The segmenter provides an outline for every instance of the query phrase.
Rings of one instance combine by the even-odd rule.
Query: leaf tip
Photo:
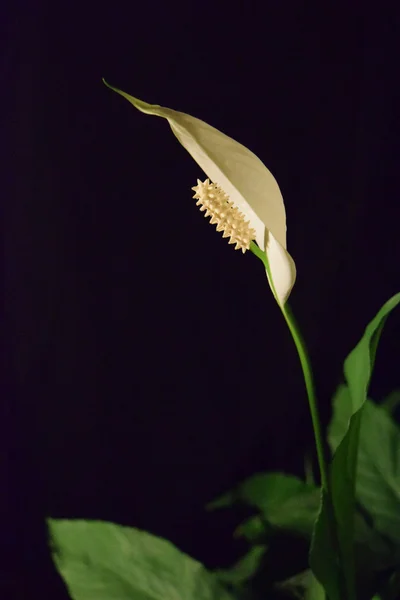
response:
[[[108,86],[108,88],[113,90],[114,88],[106,81],[104,77],[102,77],[102,81],[107,88]]]

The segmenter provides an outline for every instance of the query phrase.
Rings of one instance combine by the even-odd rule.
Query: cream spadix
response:
[[[248,222],[249,231],[254,233],[254,238],[261,250],[265,252],[268,260],[271,277],[267,274],[273,292],[279,304],[283,307],[295,282],[296,272],[294,261],[286,250],[286,216],[282,195],[275,179],[258,157],[243,145],[201,120],[181,112],[144,102],[108,84],[103,80],[106,85],[124,97],[136,108],[142,112],[167,119],[174,134],[208,177],[228,199],[229,203],[243,216],[243,221]],[[239,249],[244,247],[239,239]]]

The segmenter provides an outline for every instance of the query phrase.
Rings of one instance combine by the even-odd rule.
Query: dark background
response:
[[[256,257],[234,251],[198,212],[190,189],[203,174],[174,137],[165,121],[141,114],[102,84],[101,78],[146,101],[181,110],[205,120],[252,149],[275,175],[286,201],[289,247],[299,274],[290,302],[307,340],[314,368],[324,423],[329,419],[331,395],[340,379],[343,360],[381,305],[399,289],[398,175],[398,10],[351,3],[330,7],[316,3],[201,3],[61,4],[40,0],[10,4],[1,22],[6,310],[5,396],[6,508],[3,531],[6,547],[4,598],[67,598],[52,566],[46,544],[45,516],[100,518],[140,527],[167,538],[211,568],[230,564],[244,549],[230,540],[235,518],[205,513],[204,504],[243,478],[260,470],[279,470],[303,475],[303,454],[312,448],[311,426],[301,373],[293,344]],[[400,314],[393,314],[383,335],[371,391],[378,400],[399,384],[399,348]]]

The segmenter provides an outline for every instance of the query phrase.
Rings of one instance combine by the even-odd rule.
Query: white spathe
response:
[[[103,80],[106,85],[124,97],[136,108],[144,113],[162,117],[167,119],[174,134],[213,183],[219,185],[250,222],[256,233],[256,243],[266,253],[270,267],[273,283],[269,282],[279,304],[283,306],[288,298],[296,278],[296,270],[294,262],[286,249],[286,217],[283,199],[278,184],[271,173],[257,156],[244,146],[201,120],[181,112],[146,103],[108,84]]]

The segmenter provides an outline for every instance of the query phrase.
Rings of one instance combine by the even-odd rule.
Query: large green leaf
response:
[[[372,517],[374,528],[400,546],[400,430],[384,409],[372,403],[367,403],[365,406],[362,425],[356,490],[358,500]]]
[[[273,527],[307,536],[311,535],[318,511],[320,494],[318,488],[301,480],[294,476],[278,473],[256,474],[245,481],[234,490],[225,494],[209,504],[207,508],[218,508],[230,506],[235,503],[246,503],[259,509],[264,520]]]
[[[220,586],[215,575],[208,572],[202,564],[181,552],[170,542],[143,531],[102,521],[68,520],[49,519],[48,523],[50,532],[53,558],[57,568],[65,582],[73,600],[232,600],[232,596]]]
[[[364,407],[360,435],[356,489],[356,496],[358,500],[371,517],[376,530],[397,544],[400,544],[400,430],[387,411],[371,401],[367,401]],[[346,401],[345,386],[342,386],[342,391],[334,397],[334,416],[331,423],[329,438],[331,447],[335,448],[346,421],[349,405]]]
[[[400,292],[386,302],[374,318],[367,327],[361,340],[349,355],[345,361],[344,366],[344,372],[346,380],[350,390],[353,414],[362,406],[367,396],[368,387],[374,364],[377,347],[381,332],[386,319],[390,313],[400,302]]]
[[[356,506],[356,498],[355,487],[361,420],[375,358],[377,344],[385,321],[388,315],[400,303],[400,293],[386,303],[367,327],[361,340],[347,358],[344,364],[344,371],[350,394],[351,414],[347,431],[337,448],[330,467],[329,479],[330,483],[330,497],[324,492],[321,511],[316,524],[310,555],[310,564],[315,575],[324,586],[331,600],[356,600],[356,573],[354,555],[354,522]]]
[[[393,462],[397,453],[392,454],[390,450],[396,447],[400,449],[399,440],[394,441],[394,433],[399,434],[398,429],[391,420],[386,410],[375,405],[372,401],[367,399],[364,405],[360,431],[356,486],[356,498],[359,505],[363,496],[371,494],[374,499],[372,503],[363,502],[363,510],[368,512],[369,522],[379,506],[385,505],[385,500],[375,505],[375,497],[385,493],[385,485],[381,480],[386,470],[377,468],[377,464],[382,460],[381,451],[385,447],[386,460],[387,464],[392,463],[395,473],[397,469]],[[362,518],[361,514],[357,514],[355,525],[357,590],[373,589],[382,572],[398,564],[399,557],[388,540],[389,536],[383,536],[373,527]],[[332,453],[336,450],[345,435],[348,428],[352,409],[349,386],[343,384],[338,387],[333,399],[333,416],[328,429],[328,440]],[[397,513],[397,523],[400,518]]]

